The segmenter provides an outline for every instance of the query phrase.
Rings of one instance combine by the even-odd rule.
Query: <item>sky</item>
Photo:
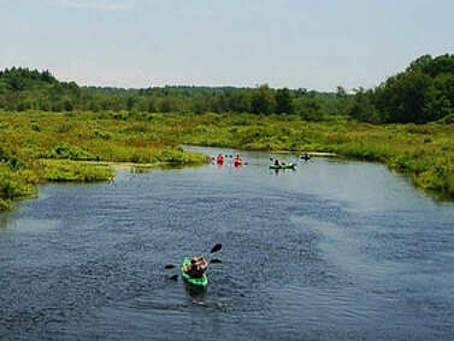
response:
[[[359,87],[369,88],[375,87],[392,75],[404,70],[411,61],[425,54],[437,55],[454,52],[454,0],[158,0],[0,0],[0,69],[18,66],[50,71],[60,80],[76,82],[80,85],[109,86],[132,88],[172,85],[237,86],[254,86],[267,83],[272,87],[304,88],[322,91],[334,91],[338,85],[349,91]]]

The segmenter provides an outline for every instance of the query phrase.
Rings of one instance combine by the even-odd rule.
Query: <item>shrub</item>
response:
[[[100,158],[88,151],[82,149],[76,146],[73,146],[69,144],[62,144],[57,146],[49,153],[48,153],[47,157],[55,159],[62,159],[79,160],[83,160],[87,161],[92,160],[97,160]]]

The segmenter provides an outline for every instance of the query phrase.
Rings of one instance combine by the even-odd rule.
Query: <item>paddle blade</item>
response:
[[[216,244],[212,249],[210,252],[210,253],[214,253],[219,251],[220,249],[221,251],[222,245],[223,244]]]
[[[223,262],[219,259],[213,259],[209,262],[212,263],[221,263]]]
[[[176,267],[173,265],[167,265],[166,264],[165,269],[172,269]]]
[[[174,275],[170,277],[169,280],[177,281],[178,279],[178,275]]]

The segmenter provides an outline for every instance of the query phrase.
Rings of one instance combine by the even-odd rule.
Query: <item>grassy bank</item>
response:
[[[40,112],[0,113],[0,210],[9,208],[14,200],[36,195],[36,183],[51,181],[104,181],[112,178],[113,171],[109,164],[101,165],[96,161],[125,162],[139,165],[165,163],[179,166],[207,162],[207,157],[196,153],[185,152],[177,146],[184,144],[234,148],[248,150],[271,150],[333,152],[342,157],[386,163],[392,169],[407,174],[418,187],[438,193],[444,197],[454,198],[454,125],[433,123],[424,125],[373,125],[348,121],[341,118],[323,122],[308,122],[295,115],[209,114],[200,115],[132,113],[48,113]]]
[[[138,164],[168,164],[178,166],[204,163],[208,161],[207,157],[197,153],[185,152],[178,146],[178,140],[170,133],[175,127],[154,123],[155,116],[120,113],[49,113],[29,111],[20,113],[12,113],[0,112],[0,211],[12,208],[13,201],[36,195],[36,184],[48,182],[86,182],[107,181],[113,178],[113,168],[108,164],[100,165],[96,161],[123,162]]]

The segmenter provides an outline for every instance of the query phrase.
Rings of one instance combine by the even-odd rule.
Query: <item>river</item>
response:
[[[0,340],[95,340],[452,340],[454,336],[454,204],[438,202],[413,187],[405,177],[391,172],[379,164],[319,158],[300,162],[296,170],[274,171],[268,169],[269,154],[256,152],[240,152],[247,164],[239,168],[213,165],[175,170],[155,170],[141,174],[119,170],[113,182],[87,185],[61,184],[40,186],[38,198],[19,203],[14,211],[0,216]],[[205,291],[195,290],[181,281],[168,280],[178,271],[163,269],[166,264],[179,264],[184,255],[207,254],[215,243],[223,243],[222,251],[209,256],[223,261],[211,265],[208,274],[210,283]],[[232,150],[195,148],[213,156],[219,152],[234,154]],[[290,162],[293,156],[278,156]]]

